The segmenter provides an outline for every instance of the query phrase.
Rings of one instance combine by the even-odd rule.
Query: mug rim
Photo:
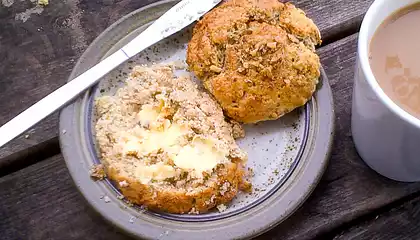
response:
[[[393,113],[399,117],[406,122],[419,128],[420,128],[420,119],[417,118],[410,114],[399,106],[387,95],[385,93],[379,85],[374,75],[369,62],[368,55],[369,50],[368,49],[370,42],[368,38],[368,30],[371,26],[373,20],[380,10],[379,7],[387,0],[375,0],[369,8],[363,19],[360,29],[358,39],[358,56],[360,63],[360,67],[362,70],[367,82],[371,88],[373,92],[377,95],[381,102]],[[403,5],[398,9],[408,6],[413,3]],[[378,29],[376,27],[375,31]],[[389,17],[390,15],[386,16]]]

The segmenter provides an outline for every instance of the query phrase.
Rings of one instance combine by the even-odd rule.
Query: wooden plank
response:
[[[20,14],[34,7],[34,1],[2,1],[14,3],[10,6],[0,5],[0,59],[2,63],[0,67],[0,126],[25,109],[60,86],[64,84],[75,62],[93,39],[101,33],[104,29],[124,15],[156,0],[125,0],[117,1],[113,0],[95,1],[65,0],[63,1],[53,1],[40,13],[31,14],[24,23]],[[294,0],[293,2],[306,11],[320,27],[325,43],[331,42],[350,33],[356,32],[362,17],[367,8],[373,0],[330,0]],[[23,135],[0,150],[0,159],[4,158],[11,154],[18,152],[42,142],[52,139],[57,136],[57,113]]]
[[[313,194],[300,210],[287,221],[279,227],[261,238],[274,238],[281,235],[283,239],[293,239],[300,240],[318,237],[372,211],[420,190],[420,183],[401,183],[389,180],[379,175],[365,165],[356,152],[352,141],[350,121],[351,109],[351,98],[355,63],[357,34],[355,34],[320,49],[319,51],[322,61],[331,84],[334,96],[336,116],[336,127],[334,147],[328,168],[321,182]]]
[[[332,1],[324,0],[292,0],[296,5],[304,10],[310,18],[312,18],[319,28],[323,39],[324,45],[328,44],[352,34],[358,32],[362,19],[368,8],[373,2],[373,0],[336,0]]]
[[[418,225],[420,221],[420,196],[412,200],[392,208],[381,214],[373,215],[368,219],[338,234],[334,238],[334,240],[350,239],[365,240],[379,240],[383,239],[392,240],[411,240],[420,239],[420,229]]]
[[[395,182],[381,177],[366,166],[357,155],[353,146],[350,131],[350,117],[351,95],[353,79],[353,69],[355,54],[356,34],[320,49],[320,55],[333,88],[337,118],[337,124],[335,146],[327,171],[320,184],[307,202],[289,219],[279,226],[257,239],[294,239],[299,240],[319,238],[328,233],[333,232],[363,216],[402,199],[420,190],[420,183],[407,184]],[[90,209],[72,184],[63,161],[60,156],[40,162],[20,171],[2,178],[0,182],[0,214],[0,232],[5,232],[9,239],[27,238],[44,239],[48,236],[52,239],[58,238],[64,233],[70,235],[69,239],[84,238],[95,236],[100,239],[124,239],[118,235],[114,235],[114,230],[109,230],[109,225],[90,213]]]
[[[2,147],[0,150],[0,177],[3,171],[6,173],[10,170],[3,170],[7,161],[8,162],[15,165],[18,169],[26,166],[30,163],[23,161],[19,165],[11,162],[15,160],[18,161],[22,158],[29,155],[27,155],[28,149],[34,148],[38,148],[38,145],[42,145],[44,149],[42,149],[45,153],[51,152],[50,156],[57,154],[58,149],[59,145],[58,144],[58,112],[42,121],[42,123],[37,125],[16,139]],[[38,162],[42,158],[38,158],[33,160]]]
[[[73,184],[61,155],[57,155],[49,159],[36,164],[0,179],[0,217],[0,227],[1,239],[7,240],[34,239],[75,239],[108,239],[113,240],[130,239],[112,227],[89,206]]]

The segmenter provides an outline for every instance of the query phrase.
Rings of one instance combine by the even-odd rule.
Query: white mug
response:
[[[384,92],[380,87],[373,74],[369,62],[369,45],[373,35],[382,22],[398,10],[405,7],[420,1],[420,0],[375,0],[367,12],[362,23],[358,40],[358,51],[356,63],[355,79],[353,92],[352,115],[351,121],[353,141],[360,156],[370,167],[383,176],[399,181],[409,182],[420,181],[420,120],[407,113],[393,102]]]

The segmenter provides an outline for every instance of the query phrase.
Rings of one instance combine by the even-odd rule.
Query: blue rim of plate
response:
[[[294,111],[302,111],[305,115],[304,120],[305,118],[304,132],[300,147],[295,159],[287,172],[280,181],[276,185],[260,198],[254,201],[248,205],[230,212],[223,213],[219,213],[216,215],[200,214],[196,215],[182,214],[174,214],[149,210],[144,210],[141,206],[134,204],[134,208],[147,214],[153,216],[168,220],[187,222],[199,222],[214,221],[234,216],[249,210],[260,204],[270,197],[283,186],[283,185],[289,178],[300,161],[306,146],[310,129],[310,115],[311,113],[309,105],[312,105],[312,100]],[[94,104],[95,93],[99,85],[95,85],[89,92],[89,96],[87,100],[87,110],[85,113],[83,126],[85,130],[84,133],[84,137],[89,145],[88,150],[95,164],[100,164],[101,162],[96,149],[96,144],[94,138],[94,132],[92,126],[93,121],[91,116],[94,116]],[[124,196],[118,189],[113,181],[108,178],[103,179],[109,187],[118,195]]]

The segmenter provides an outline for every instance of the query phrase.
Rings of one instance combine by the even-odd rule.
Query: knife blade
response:
[[[223,0],[182,0],[159,18],[145,30],[123,47],[88,70],[48,95],[24,111],[2,126],[0,128],[0,147],[17,137],[40,121],[61,108],[73,100],[83,92],[96,83],[105,75],[140,52],[190,25],[221,2]]]

